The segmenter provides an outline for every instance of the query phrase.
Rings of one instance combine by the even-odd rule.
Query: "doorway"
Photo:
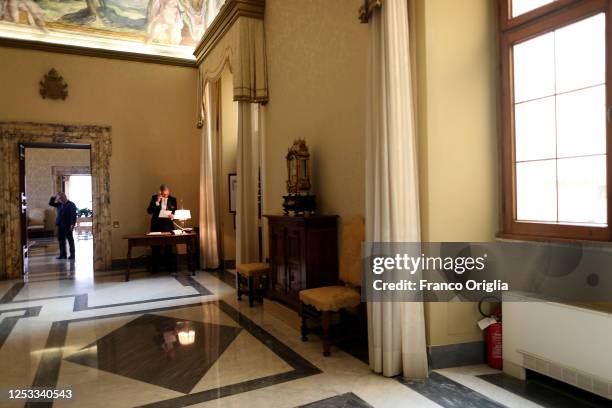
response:
[[[23,257],[25,278],[30,281],[64,278],[75,279],[93,279],[93,204],[91,166],[91,147],[87,145],[27,143],[20,146],[24,159],[23,169],[20,173],[21,183],[25,188],[25,219],[22,228],[26,248],[23,252]],[[62,192],[76,209],[76,220],[73,228],[69,226],[59,227],[55,224],[60,209],[53,206],[59,204],[58,197]],[[66,237],[59,241],[60,227]],[[60,255],[60,245],[64,246],[64,251]],[[66,255],[68,259],[64,259],[61,255]]]
[[[91,167],[93,198],[93,237],[94,271],[110,270],[112,265],[112,256],[111,252],[112,234],[110,184],[110,159],[112,155],[112,143],[111,128],[107,126],[58,124],[23,122],[0,122],[0,190],[4,199],[0,201],[0,280],[24,278],[23,252],[28,250],[21,238],[26,236],[21,227],[26,225],[25,218],[26,201],[25,186],[20,181],[21,170],[25,162],[25,150],[22,151],[23,144],[38,143],[80,145],[89,145],[91,152]]]
[[[221,231],[220,251],[222,264],[222,268],[235,274],[236,262],[236,249],[237,177],[236,170],[238,131],[238,105],[233,99],[233,77],[228,65],[226,65],[219,80],[219,117],[218,162],[219,186],[220,196],[220,217],[219,224]]]

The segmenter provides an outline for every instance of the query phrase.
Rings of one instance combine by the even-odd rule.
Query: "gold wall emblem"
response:
[[[51,69],[43,78],[40,82],[40,94],[43,99],[50,99],[55,100],[60,99],[65,100],[68,95],[68,86],[65,82],[63,78],[55,69]]]

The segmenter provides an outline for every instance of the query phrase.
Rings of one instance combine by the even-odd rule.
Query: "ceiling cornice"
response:
[[[194,54],[197,60],[198,66],[202,61],[210,52],[227,31],[231,28],[232,24],[240,17],[246,17],[264,20],[265,4],[265,0],[227,0],[211,24],[207,29],[201,40],[196,47]]]
[[[52,43],[40,41],[0,37],[0,47],[8,47],[67,54],[92,57],[123,60],[146,63],[150,63],[179,66],[192,68],[196,68],[196,61],[192,60],[160,55],[127,52],[123,51],[102,49],[71,45]]]

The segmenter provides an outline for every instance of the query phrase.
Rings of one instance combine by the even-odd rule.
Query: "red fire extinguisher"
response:
[[[495,296],[488,296],[481,299],[478,305],[479,311],[484,318],[478,323],[481,328],[485,327],[486,346],[487,362],[490,367],[502,370],[502,344],[502,317],[501,300]],[[499,302],[499,306],[495,308],[492,314],[485,314],[482,310],[482,303],[489,299],[494,299]]]

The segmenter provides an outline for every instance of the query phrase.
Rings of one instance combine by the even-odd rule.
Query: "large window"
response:
[[[592,240],[610,240],[609,218],[611,214],[608,199],[610,188],[607,181],[609,172],[607,104],[609,99],[607,87],[609,72],[607,65],[608,0],[584,0],[580,1],[558,0],[500,0],[502,73],[501,77],[503,212],[503,235],[518,238],[550,238]]]

